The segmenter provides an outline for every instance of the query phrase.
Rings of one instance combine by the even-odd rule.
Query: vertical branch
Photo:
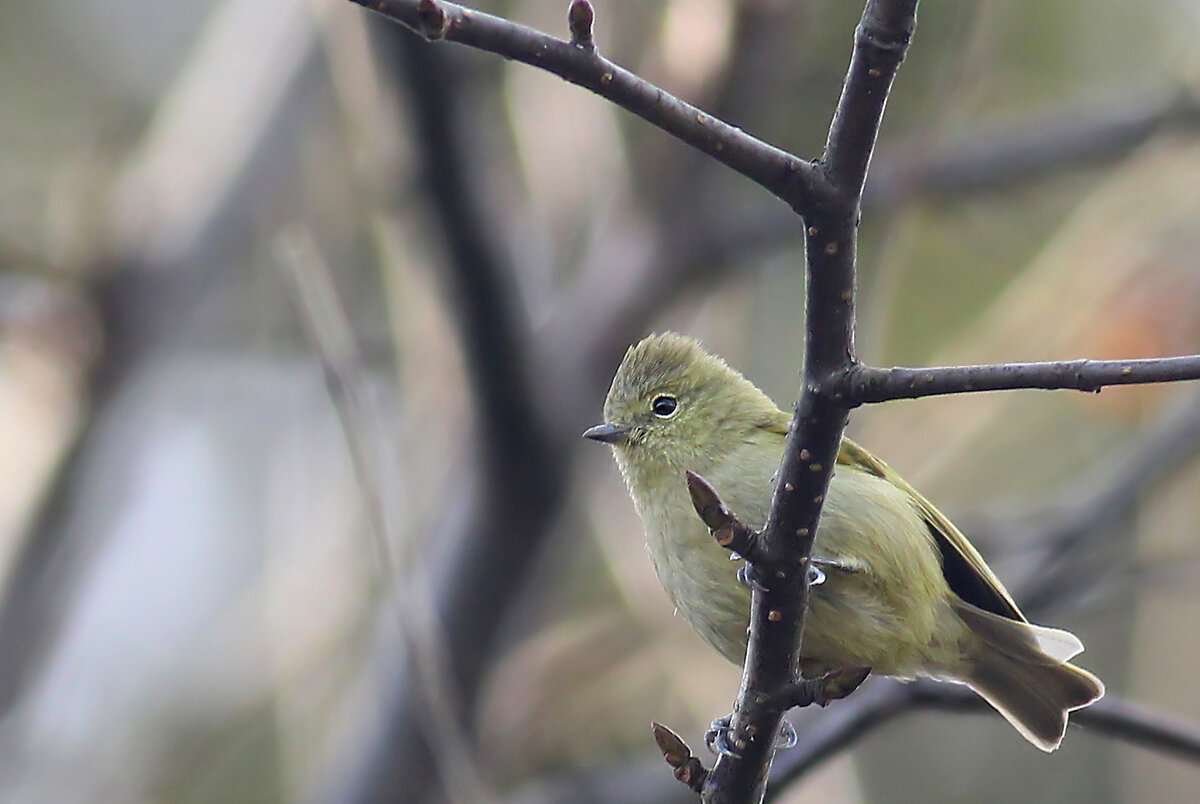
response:
[[[769,587],[753,593],[749,644],[742,684],[731,725],[734,745],[743,749],[738,756],[722,755],[708,778],[703,800],[707,802],[757,801],[762,797],[782,712],[768,704],[770,692],[791,683],[798,676],[799,650],[809,595],[806,567],[809,560],[821,510],[849,412],[848,402],[840,392],[831,392],[833,380],[854,365],[854,275],[859,206],[866,173],[890,87],[915,28],[916,0],[869,0],[857,31],[851,65],[830,129],[826,151],[820,163],[828,183],[815,198],[807,182],[790,201],[805,220],[807,253],[806,339],[802,389],[776,483],[771,509],[762,537]]]

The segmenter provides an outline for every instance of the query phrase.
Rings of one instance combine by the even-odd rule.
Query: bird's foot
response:
[[[798,741],[798,736],[796,730],[786,718],[781,720],[781,726],[780,731],[777,737],[775,746],[777,750],[786,750],[795,746]]]
[[[741,755],[731,737],[732,730],[731,725],[732,715],[726,715],[711,722],[709,730],[705,734],[705,742],[710,751],[714,754],[740,757]],[[780,731],[776,738],[775,746],[777,750],[786,750],[795,746],[799,740],[796,730],[787,719],[782,719]]]
[[[745,587],[754,591],[765,592],[768,588],[761,582],[761,576],[757,571],[752,563],[747,562],[738,568],[737,577],[738,581]]]
[[[710,752],[714,754],[735,757],[741,757],[740,753],[736,751],[730,741],[732,715],[726,715],[712,721],[709,729],[704,736],[705,742]]]

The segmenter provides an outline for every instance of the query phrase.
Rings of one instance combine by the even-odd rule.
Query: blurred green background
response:
[[[13,1],[0,7],[0,800],[27,802],[431,801],[432,764],[388,776],[405,738],[465,699],[468,738],[449,796],[504,801],[666,800],[686,793],[657,760],[647,721],[664,721],[697,746],[707,721],[729,710],[740,677],[674,616],[645,556],[639,523],[606,451],[575,436],[598,419],[605,386],[625,346],[649,331],[672,327],[700,338],[786,406],[795,399],[803,333],[801,224],[762,191],[621,110],[544,72],[453,45],[432,46],[347,2]],[[1194,3],[940,1],[922,4],[916,39],[895,85],[868,186],[861,231],[859,352],[878,365],[1156,356],[1200,351],[1200,5]],[[1156,386],[1079,393],[1018,392],[884,404],[855,412],[850,430],[962,523],[1043,522],[1108,476],[1172,408],[1200,402],[1190,388]],[[600,52],[689,101],[805,158],[819,155],[862,7],[842,0],[595,0]],[[1052,759],[1028,748],[1000,718],[921,713],[895,720],[788,790],[782,801],[1176,802],[1193,797],[1200,767],[1074,728]],[[1200,462],[1192,448],[1169,475],[1142,488],[1041,620],[1074,630],[1090,648],[1081,659],[1116,695],[1200,724],[1200,597],[1195,595]],[[388,550],[372,539],[370,485],[355,471],[295,278],[348,319],[358,353],[348,361],[387,522]],[[434,623],[440,586],[469,560],[472,516],[520,554],[497,586],[467,682],[436,677],[475,614]],[[536,410],[545,450],[481,459],[498,418],[478,389],[489,364],[508,366],[514,355],[527,376],[508,375]],[[479,7],[564,37],[566,4],[526,0]],[[508,510],[509,496],[488,496],[498,468],[526,461],[546,488]],[[1030,574],[1027,533],[1015,525],[987,544],[1003,576]],[[498,265],[500,291],[471,278],[456,243],[475,235]],[[512,322],[513,340],[463,337],[464,324],[480,308]],[[435,702],[418,718],[397,717],[395,678]],[[439,199],[447,186],[474,212],[456,217]],[[432,142],[423,123],[441,113],[451,135]],[[629,780],[619,798],[596,778]],[[792,713],[801,730],[825,712]]]

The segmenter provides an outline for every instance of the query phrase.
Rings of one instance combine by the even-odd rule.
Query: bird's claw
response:
[[[798,743],[798,737],[797,732],[787,719],[782,719],[780,731],[776,739],[776,750],[786,750],[792,748]]]
[[[740,584],[749,589],[756,591],[763,592],[767,591],[767,587],[761,583],[757,572],[752,563],[747,563],[738,568],[737,577]]]
[[[742,756],[730,739],[732,731],[731,726],[732,715],[726,715],[712,721],[709,730],[704,734],[705,743],[712,754],[736,757]],[[799,740],[795,729],[788,720],[783,719],[775,744],[776,750],[786,750],[795,746]]]
[[[704,735],[705,742],[710,752],[716,755],[723,755],[737,758],[741,756],[730,743],[729,739],[731,730],[731,723],[732,715],[728,715],[712,720],[709,730]]]

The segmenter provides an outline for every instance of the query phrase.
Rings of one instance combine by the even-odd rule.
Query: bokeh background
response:
[[[759,189],[602,100],[542,72],[453,45],[430,45],[347,2],[17,0],[0,5],[0,801],[19,802],[687,801],[648,737],[652,717],[699,745],[706,721],[729,710],[739,677],[674,615],[648,564],[638,522],[606,450],[577,438],[599,415],[606,384],[625,347],[647,332],[671,327],[702,338],[786,406],[795,398],[803,329],[801,223]],[[1173,2],[930,0],[890,103],[865,202],[860,257],[860,356],[880,365],[1149,356],[1200,352],[1200,4]],[[886,404],[855,412],[851,431],[981,539],[1006,579],[1039,577],[1036,534],[1095,512],[1082,543],[1036,603],[1040,619],[1078,632],[1111,694],[1200,725],[1199,468],[1195,388],[1157,386],[1088,393],[1019,392]],[[604,55],[773,143],[810,157],[819,154],[862,7],[842,0],[597,0],[597,40]],[[1053,759],[1028,748],[1000,718],[917,712],[893,720],[785,791],[784,801],[1175,802],[1193,797],[1200,766],[1074,728]],[[478,4],[523,23],[565,36],[565,4],[529,0]],[[826,712],[792,713],[801,733]]]

